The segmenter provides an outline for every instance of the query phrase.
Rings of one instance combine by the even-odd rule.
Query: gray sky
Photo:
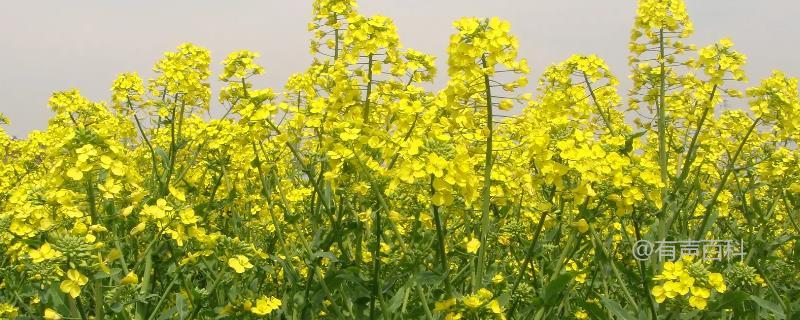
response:
[[[78,1],[32,1],[0,1],[0,111],[10,117],[12,123],[7,129],[11,134],[23,137],[31,130],[44,129],[51,114],[46,102],[53,91],[77,88],[91,100],[109,100],[109,87],[119,72],[136,71],[145,78],[152,76],[151,67],[164,53],[184,42],[192,42],[211,49],[215,73],[221,69],[219,64],[230,51],[248,49],[262,53],[259,62],[266,67],[266,74],[257,80],[256,87],[272,87],[279,91],[290,74],[304,70],[309,63],[307,22],[311,19],[311,0],[213,1],[209,0],[137,1],[84,0]],[[636,5],[633,0],[360,0],[360,12],[367,15],[380,14],[391,17],[398,26],[401,41],[405,46],[436,55],[440,73],[435,86],[440,88],[446,79],[446,49],[453,21],[463,16],[499,16],[511,22],[513,31],[521,41],[520,55],[530,60],[533,81],[547,65],[558,62],[575,53],[594,53],[605,59],[624,84],[627,78],[627,45]],[[795,77],[800,76],[799,44],[800,26],[795,20],[800,11],[800,0],[685,0],[697,31],[690,42],[703,46],[723,37],[731,37],[739,51],[748,55],[747,74],[752,84],[766,76],[774,69],[780,69]]]

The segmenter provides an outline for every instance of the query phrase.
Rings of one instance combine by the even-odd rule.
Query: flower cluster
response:
[[[665,262],[662,267],[662,273],[653,278],[660,283],[652,287],[651,292],[657,302],[662,303],[668,299],[686,299],[691,307],[702,310],[706,308],[712,292],[722,293],[727,290],[722,274],[707,271],[701,262],[692,262],[692,259],[685,259],[674,262]]]
[[[467,295],[459,299],[452,298],[447,300],[436,302],[434,311],[445,313],[445,319],[452,320],[468,319],[474,317],[478,317],[484,319],[506,319],[505,314],[505,309],[497,299],[493,299],[492,292],[484,288],[480,288],[476,293]]]
[[[464,18],[455,22],[448,48],[446,81],[440,90],[432,87],[437,70],[434,56],[401,45],[397,28],[387,16],[361,16],[354,0],[315,0],[313,5],[311,65],[290,77],[282,89],[256,86],[264,72],[258,52],[239,50],[222,59],[221,87],[216,100],[225,111],[218,118],[201,115],[211,103],[209,50],[185,43],[156,62],[152,80],[124,72],[112,83],[110,103],[90,101],[75,89],[55,92],[49,102],[53,115],[46,128],[19,139],[0,132],[0,318],[41,319],[364,319],[368,318],[467,319],[633,318],[684,315],[700,318],[788,318],[800,311],[791,297],[798,296],[797,238],[800,203],[800,126],[798,80],[778,71],[741,95],[745,58],[727,38],[699,50],[686,42],[692,28],[683,0],[640,0],[630,46],[633,88],[625,93],[605,60],[593,54],[575,55],[545,67],[536,81],[529,80],[530,67],[508,22],[498,18]],[[680,260],[657,265],[629,255],[638,241],[652,239],[733,239],[756,244],[740,262]],[[752,109],[718,108],[724,103],[749,105]]]

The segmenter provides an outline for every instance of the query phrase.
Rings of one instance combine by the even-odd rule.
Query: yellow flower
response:
[[[81,287],[88,282],[88,278],[75,269],[72,269],[67,272],[67,279],[62,281],[60,285],[61,292],[68,293],[73,299],[79,296],[81,292]]]
[[[161,198],[156,201],[156,205],[145,205],[142,211],[142,215],[148,216],[154,219],[162,219],[166,217],[168,213],[172,211],[173,207],[169,205],[165,199]]]
[[[181,210],[179,216],[180,214],[181,223],[188,225],[196,223],[198,221],[198,217],[195,214],[194,210],[191,208],[188,208]]]
[[[593,55],[576,55],[544,69],[539,79],[528,79],[529,61],[518,57],[519,41],[501,18],[464,18],[457,21],[446,51],[447,81],[439,91],[430,85],[437,74],[434,57],[401,47],[395,25],[388,17],[359,15],[355,0],[313,0],[312,51],[316,54],[310,68],[291,76],[279,93],[252,77],[264,72],[254,51],[235,51],[225,58],[219,77],[224,84],[218,96],[211,96],[210,51],[187,43],[157,62],[152,80],[144,81],[134,73],[121,74],[112,86],[112,104],[89,101],[74,90],[54,94],[49,103],[55,114],[46,129],[19,140],[0,129],[0,230],[0,244],[15,281],[0,280],[1,299],[13,298],[18,280],[33,282],[11,303],[0,302],[0,319],[17,317],[18,307],[48,319],[62,318],[47,297],[51,281],[42,271],[52,271],[59,295],[89,303],[102,274],[116,270],[111,284],[130,292],[141,282],[150,282],[171,302],[191,299],[193,289],[168,285],[175,260],[183,274],[205,277],[210,266],[229,277],[231,270],[249,281],[225,283],[238,295],[221,295],[205,306],[228,318],[267,318],[281,312],[282,300],[270,296],[296,279],[327,280],[353,259],[364,265],[380,262],[375,278],[388,280],[380,298],[404,298],[408,288],[393,285],[393,279],[414,277],[416,270],[451,270],[452,280],[475,282],[468,292],[443,295],[444,283],[432,284],[400,310],[419,310],[421,301],[435,301],[436,317],[448,319],[525,318],[525,306],[506,316],[507,282],[533,274],[544,279],[568,271],[580,288],[587,284],[593,256],[607,251],[616,262],[634,262],[621,248],[626,239],[665,230],[664,219],[643,212],[663,209],[662,205],[703,202],[675,216],[674,226],[704,229],[704,239],[738,233],[747,238],[765,230],[771,236],[791,233],[792,204],[800,192],[800,100],[798,80],[778,72],[747,92],[751,111],[719,109],[727,97],[742,98],[736,89],[744,79],[744,57],[727,38],[700,50],[682,41],[692,30],[683,0],[640,0],[629,48],[632,88],[622,88],[603,60]],[[710,271],[713,265],[684,256],[680,261],[663,263],[650,291],[633,300],[653,299],[670,311],[711,309],[710,299],[727,290],[726,281],[766,284],[752,267],[736,271],[734,280]],[[776,204],[768,230],[750,227],[742,214],[761,200]],[[589,236],[610,240],[596,243],[578,257],[557,257],[572,235]],[[589,304],[600,306],[599,298],[572,302],[566,294],[561,316],[588,319]],[[337,300],[335,296],[319,298],[319,307],[301,316],[338,317]],[[525,243],[536,242],[531,231],[541,227],[544,251],[527,267]],[[791,261],[791,242],[755,256]],[[733,230],[696,219],[717,211]],[[219,119],[207,114],[212,100],[229,111]],[[782,268],[775,279],[797,278],[797,268]],[[726,166],[747,171],[725,181]],[[308,249],[325,251],[321,259],[307,259]],[[622,108],[647,109],[639,120]],[[737,197],[738,184],[757,187]],[[717,199],[704,199],[713,190],[722,190]],[[639,219],[641,230],[622,222]],[[286,296],[289,309],[295,310],[295,297]],[[537,84],[536,94],[526,92],[529,82]],[[143,264],[142,252],[156,256]],[[636,283],[617,283],[635,290]],[[609,299],[623,301],[617,291]],[[780,285],[779,295],[792,292]]]
[[[493,276],[492,281],[494,284],[498,284],[504,281],[504,276],[501,274],[503,273],[498,273]]]
[[[666,295],[666,297],[671,299],[681,295],[680,291],[682,290],[679,282],[669,281],[668,281],[664,283],[662,287],[664,291],[664,295]]]
[[[462,313],[458,312],[454,313],[450,313],[446,315],[445,320],[460,320],[463,318]]]
[[[693,307],[700,310],[704,310],[706,308],[707,304],[707,299],[702,297],[696,296],[691,296],[689,299],[689,305]]]
[[[40,248],[36,250],[32,250],[29,252],[29,256],[32,260],[32,262],[36,263],[40,263],[44,261],[56,258],[61,256],[61,252],[57,251],[58,250],[53,249],[49,243],[45,242]]]
[[[18,308],[12,305],[5,303],[0,303],[0,317],[10,319],[15,319],[18,315],[19,311]]]
[[[505,111],[510,110],[513,108],[513,100],[507,99],[502,99],[498,105],[498,108]]]
[[[651,293],[654,297],[657,303],[661,303],[665,301],[666,297],[666,292],[662,286],[655,285],[651,290]]]
[[[243,255],[237,255],[228,260],[228,265],[237,273],[244,273],[248,269],[252,268],[254,266],[249,262],[249,258]]]
[[[451,299],[440,301],[435,302],[435,306],[434,311],[438,311],[439,312],[448,310],[457,303],[455,298],[451,298]]]
[[[130,284],[137,284],[139,280],[138,281],[138,276],[133,272],[129,272],[126,276],[121,279],[121,284],[125,285]]]
[[[435,194],[431,197],[431,201],[434,205],[439,206],[445,206],[450,204],[453,202],[454,198],[452,195],[449,191],[438,191],[434,193]]]
[[[710,290],[702,287],[693,287],[695,286],[691,287],[691,293],[693,296],[697,296],[706,299],[710,297]]]
[[[671,280],[677,279],[680,275],[684,273],[683,262],[680,261],[674,262],[669,261],[664,263],[663,268],[662,274],[659,278]]]
[[[757,274],[754,277],[754,279],[755,283],[763,287],[766,287],[767,285],[765,281],[761,275]]]
[[[589,226],[586,220],[584,219],[580,219],[580,220],[572,224],[580,233],[585,233],[589,230]]]
[[[501,314],[505,311],[504,309],[496,299],[495,300],[491,300],[487,306],[492,313],[497,314]]]
[[[145,229],[147,226],[146,222],[141,222],[132,228],[129,234],[132,236],[140,233],[145,230]]]
[[[116,183],[116,182],[113,178],[109,177],[104,183],[98,186],[98,189],[103,192],[103,197],[107,199],[111,199],[113,198],[122,191],[122,186]]]
[[[49,320],[58,320],[62,319],[62,316],[54,310],[49,308],[46,308],[44,312],[44,319]]]
[[[111,166],[111,171],[113,175],[120,177],[125,175],[127,171],[127,169],[121,162],[117,161],[115,161]]]
[[[694,283],[695,279],[687,274],[682,274],[678,282],[672,282],[674,285],[670,286],[673,291],[681,295],[687,294]]]
[[[132,73],[121,73],[112,85],[112,90],[113,94],[112,99],[116,104],[121,104],[130,101],[135,102],[141,100],[141,96],[144,92],[144,87],[142,79],[138,75],[138,74],[134,72]]]
[[[252,75],[263,74],[264,69],[253,61],[260,56],[258,53],[246,50],[241,50],[229,54],[223,62],[225,67],[223,73],[218,77],[224,81],[232,80],[234,81]]]
[[[474,295],[466,296],[463,300],[464,305],[470,308],[474,309],[480,307],[483,303],[479,297]]]
[[[103,260],[101,253],[97,253],[98,266],[104,273],[109,274],[111,273],[111,269],[108,266],[105,260]],[[86,238],[88,243],[92,243],[96,240],[94,235],[89,234],[88,233]]]
[[[119,259],[122,255],[121,251],[117,249],[112,249],[108,254],[106,258],[107,258],[109,262],[114,261],[117,259]]]
[[[340,138],[344,141],[351,141],[357,139],[361,130],[362,129],[356,128],[346,128],[345,127],[344,132],[340,133]]]
[[[255,301],[255,306],[251,307],[250,312],[251,312],[257,315],[266,315],[277,309],[282,305],[282,301],[274,297],[263,297]]]
[[[498,242],[503,245],[506,246],[511,245],[512,235],[505,233],[502,234],[498,235]]]
[[[186,197],[184,192],[183,191],[183,190],[176,188],[172,186],[169,186],[168,188],[171,195],[175,197],[177,199],[181,201],[186,201]]]
[[[482,288],[477,291],[478,298],[479,296],[481,299],[482,300],[487,300],[491,298],[492,298],[493,294],[488,289]]]
[[[727,288],[723,278],[722,274],[718,273],[710,273],[709,275],[708,282],[717,292],[721,293],[725,292]]]
[[[587,276],[587,274],[585,273],[580,273],[576,275],[574,279],[575,279],[576,282],[581,283],[581,284],[586,282]]]
[[[467,241],[466,245],[466,249],[468,253],[472,253],[473,254],[477,253],[481,245],[481,243],[478,239],[474,238],[472,238]]]
[[[76,181],[83,179],[84,175],[82,171],[79,169],[75,167],[73,167],[67,170],[67,176]]]

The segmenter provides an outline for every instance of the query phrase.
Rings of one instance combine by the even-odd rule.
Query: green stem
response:
[[[67,296],[67,302],[70,313],[71,314],[73,318],[78,318],[83,319],[83,315],[82,314],[78,309],[76,302],[71,296]]]
[[[134,119],[140,134],[141,134],[144,141],[150,152],[152,165],[152,174],[154,180],[158,181],[157,165],[156,158],[156,154],[153,147],[144,130],[140,120],[136,114],[134,109],[130,100],[128,98],[127,103],[128,107],[132,110],[133,116]]]
[[[421,286],[417,283],[415,285],[416,290],[422,301],[423,310],[424,310],[426,317],[426,319],[430,320],[434,319],[432,314],[425,300],[425,295],[423,290]]]
[[[443,276],[448,297],[453,297],[453,289],[449,279],[449,266],[445,243],[445,233],[446,233],[441,216],[439,212],[439,207],[432,204],[431,209],[435,223],[438,243],[437,250],[438,248]],[[431,197],[434,193],[433,182],[433,176],[431,176]]]
[[[373,293],[371,298],[370,311],[370,319],[376,319],[376,299],[382,300],[382,294],[380,276],[380,254],[381,234],[382,232],[381,227],[380,210],[376,210],[373,218],[375,242],[375,246],[372,257],[373,261]],[[380,304],[383,308],[383,303]]]
[[[169,166],[167,170],[166,176],[164,180],[165,182],[163,186],[161,195],[165,195],[168,193],[168,189],[173,174],[177,156],[178,150],[178,139],[180,139],[180,131],[176,132],[176,125],[175,125],[177,114],[176,116],[177,106],[172,108],[171,131],[170,151],[169,156]],[[182,126],[182,121],[185,105],[185,100],[180,107],[181,124]]]
[[[600,115],[610,134],[614,135],[614,131],[611,125],[610,116],[609,113],[608,118],[601,108],[596,97],[594,90],[588,77],[586,73],[582,72],[584,80],[589,91],[590,95],[599,115]]]
[[[334,57],[334,61],[337,61],[339,56],[340,47],[339,38],[339,28],[335,28],[334,31],[335,42]]]
[[[368,54],[367,76],[367,80],[366,95],[364,104],[363,115],[363,121],[365,124],[369,122],[370,104],[370,97],[372,89],[372,84],[373,74],[372,70],[373,64],[373,54]]]
[[[179,278],[180,274],[180,270],[178,270],[170,283],[162,294],[159,300],[155,306],[154,307],[149,317],[148,316],[148,320],[152,320],[155,319],[160,308],[166,300],[167,297],[171,292],[172,287],[176,284]]]
[[[95,314],[94,319],[97,320],[103,320],[105,316],[104,305],[104,290],[100,279],[96,279],[94,282],[94,293],[93,291],[94,299]]]
[[[704,108],[696,130],[691,139],[683,165],[676,171],[681,173],[680,174],[671,193],[673,197],[676,196],[679,191],[683,186],[685,181],[688,176],[692,164],[696,157],[698,146],[698,139],[710,110],[713,108],[713,100],[717,89],[717,85],[714,85],[709,96],[709,105]],[[662,223],[659,227],[658,239],[664,239],[667,231],[670,230],[678,210],[681,208],[674,208],[674,202],[670,202],[668,207],[664,207],[663,209],[665,213],[665,223]],[[688,193],[684,196],[688,199],[689,195]]]
[[[483,282],[484,272],[484,267],[488,243],[487,238],[489,230],[489,219],[491,200],[491,177],[493,161],[492,157],[493,147],[493,111],[490,79],[488,74],[484,74],[484,82],[486,98],[486,118],[488,133],[485,154],[485,164],[483,176],[484,180],[481,211],[480,246],[478,252],[478,257],[476,265],[476,269],[472,283],[473,290],[478,289]],[[488,67],[485,56],[482,59],[482,65],[484,69]]]
[[[644,291],[644,294],[648,296],[648,306],[650,307],[651,315],[651,319],[657,319],[657,308],[653,296],[650,294],[651,290],[649,279],[647,276],[647,266],[644,261],[639,261],[638,265],[641,279]],[[632,220],[635,234],[635,238],[638,243],[642,238],[641,232],[635,215]]]
[[[658,150],[658,159],[660,168],[661,180],[665,185],[662,189],[662,193],[666,188],[666,185],[668,181],[668,174],[667,169],[668,161],[666,153],[666,118],[666,106],[665,102],[666,92],[666,67],[664,59],[665,55],[664,32],[663,28],[659,30],[659,54],[658,59],[660,66],[659,86],[660,85],[657,108]],[[662,194],[662,201],[666,200]]]
[[[510,295],[512,299],[522,280],[526,272],[527,265],[531,263],[533,256],[535,247],[540,234],[543,228],[544,222],[547,216],[547,211],[543,211],[537,224],[536,230],[527,251],[519,274],[513,285]],[[513,315],[518,300],[514,299],[508,313],[509,315]]]
[[[145,297],[149,295],[152,286],[151,281],[151,275],[153,266],[152,255],[148,250],[146,253],[143,278],[141,285],[141,296]],[[136,305],[135,320],[145,320],[147,316],[148,312],[148,303],[139,301]]]
[[[602,244],[599,239],[593,227],[590,224],[589,228],[592,238],[595,249],[600,249],[603,255],[607,257],[609,266],[610,266],[613,274],[623,292],[624,296],[633,308],[634,307],[638,309],[638,305],[630,293],[627,288],[627,284],[623,280],[619,271],[616,266],[614,262],[614,256],[610,254]]]
[[[756,127],[761,119],[762,118],[756,118],[751,125],[742,140],[739,144],[726,169],[715,192],[707,204],[705,205],[706,211],[703,217],[700,227],[695,235],[696,240],[701,238],[706,231],[709,218],[712,213],[717,202],[718,197],[724,188],[731,173],[734,171],[735,163],[742,151],[746,142],[748,141],[749,137]]]

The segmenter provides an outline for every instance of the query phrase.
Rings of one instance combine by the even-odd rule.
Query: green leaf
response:
[[[636,317],[635,317],[627,311],[622,308],[617,302],[606,297],[601,297],[601,301],[604,306],[613,314],[619,319],[630,320],[636,320]]]
[[[186,318],[189,314],[189,310],[185,300],[181,294],[175,294],[176,304],[176,308],[179,314],[179,319],[186,319]]]
[[[294,270],[293,266],[284,260],[282,259],[276,259],[278,262],[282,267],[285,272],[286,277],[290,284],[291,283],[296,283],[300,280],[295,271]]]
[[[765,248],[762,248],[766,251],[770,251],[775,250],[775,249],[796,238],[796,236],[788,235],[783,235],[767,243]]]
[[[112,313],[120,313],[123,309],[124,305],[121,303],[120,303],[117,302],[110,305],[110,310],[114,312]]]
[[[360,269],[356,266],[351,266],[344,268],[339,274],[335,275],[345,281],[353,283],[361,283],[366,281],[362,278]]]
[[[772,313],[776,318],[781,319],[785,319],[786,315],[785,314],[780,306],[772,302],[756,296],[750,296],[750,299],[761,307]]]
[[[427,271],[422,271],[417,274],[417,283],[424,286],[430,285],[434,285],[438,284],[443,280],[441,275],[438,274],[433,272]]]
[[[548,283],[544,289],[542,296],[545,305],[553,305],[558,297],[562,293],[573,277],[573,273],[565,273],[560,275]]]
[[[332,263],[338,262],[337,258],[333,253],[325,251],[326,252],[319,251],[312,254],[312,258],[314,259],[325,258],[329,259]]]
[[[714,303],[710,306],[709,310],[719,310],[735,306],[739,304],[748,299],[750,295],[744,292],[740,291],[730,291],[725,293]]]
[[[600,319],[604,320],[608,319],[607,313],[602,309],[596,305],[592,303],[587,303],[583,302],[585,303],[581,303],[582,308],[588,313],[592,319]]]
[[[48,295],[52,304],[54,310],[62,314],[69,314],[69,309],[67,305],[59,288],[59,284],[52,284],[48,291]]]
[[[159,147],[156,147],[154,151],[159,157],[160,159],[161,157],[162,165],[165,167],[167,167],[169,162],[169,156],[168,156],[166,151],[163,149]]]
[[[393,313],[399,309],[403,302],[404,302],[407,288],[406,286],[402,286],[391,299],[388,303],[389,306],[388,309],[389,312]]]
[[[647,131],[642,131],[630,135],[630,136],[626,137],[625,146],[618,151],[622,154],[626,155],[630,153],[632,151],[633,147],[633,141],[638,138],[644,135]]]

